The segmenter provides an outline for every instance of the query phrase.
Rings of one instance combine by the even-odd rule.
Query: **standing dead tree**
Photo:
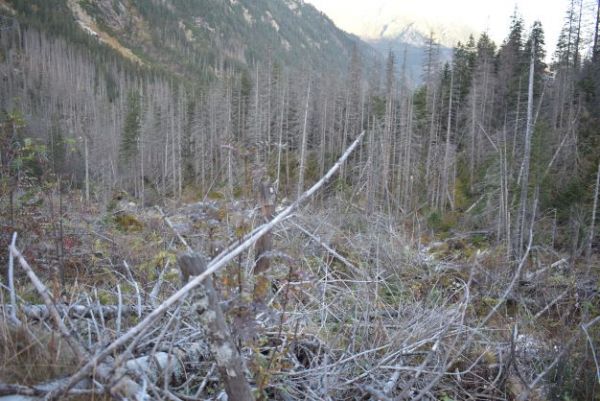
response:
[[[527,113],[526,133],[525,135],[524,154],[521,168],[522,172],[521,181],[520,204],[518,215],[517,229],[518,231],[516,248],[520,257],[522,255],[527,219],[528,193],[529,185],[529,174],[531,154],[531,141],[534,123],[533,116],[533,96],[535,65],[535,42],[532,43],[532,48],[529,75]]]

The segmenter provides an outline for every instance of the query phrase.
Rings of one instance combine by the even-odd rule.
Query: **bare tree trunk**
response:
[[[276,190],[279,191],[279,186],[281,185],[280,181],[281,165],[281,160],[283,145],[282,143],[283,139],[285,108],[285,101],[286,97],[285,88],[283,88],[282,93],[281,104],[280,117],[278,137],[277,165],[276,174]]]
[[[511,220],[509,200],[509,182],[507,152],[507,145],[506,126],[504,126],[502,133],[503,137],[502,156],[502,169],[501,174],[503,178],[503,183],[502,190],[503,194],[504,214],[503,216],[504,220],[505,234],[506,252],[507,262],[510,258],[512,253],[511,248]]]
[[[427,145],[427,149],[425,175],[425,179],[428,185],[427,194],[427,198],[430,202],[432,198],[431,193],[433,186],[433,164],[434,158],[433,153],[436,146],[435,140],[436,134],[436,93],[434,89],[432,104],[432,108],[430,125],[429,130],[429,136]]]
[[[319,155],[319,176],[323,176],[325,169],[326,147],[327,130],[328,106],[329,97],[327,96],[325,100],[323,111],[324,112],[323,121],[321,129],[321,133]]]
[[[140,186],[140,203],[143,207],[145,204],[145,183],[144,158],[145,154],[144,143],[144,131],[143,127],[140,131],[139,139],[139,143],[140,171],[140,179],[141,177]]]
[[[475,148],[476,136],[477,104],[477,87],[473,85],[473,89],[471,105],[471,128],[470,132],[471,136],[470,140],[469,163],[469,187],[472,192],[473,188],[474,179],[475,161]]]
[[[304,174],[306,154],[307,140],[307,129],[309,106],[311,85],[309,77],[304,113],[303,125],[302,132],[300,154],[300,161],[298,178],[297,195],[298,197],[302,194],[304,185]]]
[[[594,30],[594,37],[593,52],[592,59],[593,65],[597,63],[600,56],[599,34],[600,22],[600,0],[598,0],[596,15],[595,27]]]
[[[600,183],[600,162],[598,166],[596,184],[593,203],[591,222],[590,225],[588,242],[586,252],[586,258],[589,264],[592,253],[592,248],[595,235],[595,224],[597,209],[598,198]]]
[[[441,193],[441,201],[440,205],[443,211],[445,208],[445,203],[446,203],[444,199],[449,192],[450,173],[449,171],[450,145],[451,130],[452,116],[453,92],[454,78],[454,70],[451,70],[448,111],[447,124],[446,140],[443,167],[443,181]],[[453,208],[453,202],[451,202],[451,208]],[[451,199],[450,195],[448,199]]]
[[[177,188],[177,196],[178,200],[181,200],[183,187],[183,180],[182,178],[183,174],[182,167],[183,163],[182,152],[182,131],[183,105],[183,101],[180,100],[180,104],[178,106],[178,111],[180,115],[177,119],[177,127],[176,125],[177,133]]]
[[[85,194],[86,204],[89,204],[90,193],[89,176],[89,156],[88,139],[87,134],[84,134],[84,154],[85,162],[84,160],[85,166]]]
[[[579,9],[578,23],[576,33],[575,45],[574,62],[574,67],[575,71],[577,71],[579,67],[579,52],[581,37],[581,28],[582,18],[583,4],[583,0],[580,0]]]
[[[193,292],[193,306],[207,332],[209,347],[217,365],[220,376],[230,401],[250,401],[254,399],[250,386],[245,377],[245,370],[243,361],[232,338],[220,305],[219,297],[213,287],[211,278],[207,277],[202,284]],[[199,255],[191,253],[182,255],[177,259],[185,281],[192,277],[200,275],[206,271],[206,260]]]
[[[529,181],[529,176],[531,149],[531,139],[533,128],[533,90],[535,66],[535,41],[532,45],[529,76],[528,93],[527,120],[524,148],[524,154],[522,166],[521,189],[518,228],[518,252],[520,257],[523,250],[524,238],[524,234],[526,227],[527,204]]]

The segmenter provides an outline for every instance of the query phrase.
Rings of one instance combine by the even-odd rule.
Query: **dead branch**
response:
[[[353,272],[358,277],[362,276],[360,269],[339,253],[334,249],[324,242],[317,236],[311,233],[307,230],[298,224],[293,222],[293,225],[321,246],[334,257],[341,262]]]
[[[550,364],[546,366],[545,370],[536,376],[536,377],[519,396],[516,401],[526,401],[529,397],[531,393],[536,387],[540,385],[542,381],[552,370],[571,349],[575,344],[582,332],[587,335],[587,329],[591,327],[600,321],[600,316],[597,317],[586,323],[581,325],[580,327],[582,330],[578,335],[574,335],[565,345],[562,349]]]
[[[46,286],[42,283],[16,246],[11,245],[11,253],[18,258],[20,264],[27,274],[36,289],[44,301],[46,307],[58,331],[73,351],[80,363],[82,363],[90,357],[88,351],[79,343],[75,339],[65,324],[51,298],[50,293]],[[123,374],[110,388],[110,393],[116,396],[142,401],[147,397],[145,390],[129,377]],[[100,362],[95,368],[95,372],[96,376],[106,383],[112,383],[112,366]],[[60,385],[55,389],[47,393],[58,397],[70,390],[72,386],[66,389],[64,385]]]
[[[214,259],[209,264],[205,272],[195,277],[178,291],[172,295],[137,324],[129,329],[126,333],[92,357],[78,372],[72,375],[64,387],[46,395],[46,401],[55,400],[62,394],[67,391],[84,378],[88,376],[95,367],[108,356],[136,337],[151,325],[171,307],[178,302],[208,277],[223,267],[241,253],[248,249],[261,237],[286,218],[302,204],[316,193],[324,184],[330,180],[356,148],[365,135],[364,130],[325,175],[294,202],[269,222],[259,227],[255,233],[228,253]]]

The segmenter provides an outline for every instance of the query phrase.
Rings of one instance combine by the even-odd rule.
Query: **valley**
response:
[[[576,0],[564,5],[567,17],[558,38],[547,37],[542,22],[525,20],[517,11],[506,21],[507,35],[500,43],[485,32],[472,32],[459,42],[447,31],[423,33],[419,24],[404,26],[405,19],[380,13],[376,23],[391,24],[375,38],[343,32],[330,17],[302,0],[0,0],[0,263],[4,272],[0,277],[0,400],[316,400],[600,400],[598,350],[600,330],[598,206],[600,186],[600,82],[599,3]],[[556,42],[554,55],[547,54],[550,42]]]

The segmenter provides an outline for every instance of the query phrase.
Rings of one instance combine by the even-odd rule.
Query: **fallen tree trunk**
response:
[[[127,394],[131,397],[136,395],[137,387],[132,385],[132,377],[141,378],[141,382],[147,380],[158,385],[165,377],[172,385],[179,385],[185,381],[186,375],[186,367],[194,364],[206,356],[206,347],[204,343],[192,343],[184,349],[174,349],[172,353],[162,352],[157,352],[151,355],[143,356],[124,361],[119,368],[107,362],[105,366],[110,366],[114,372],[112,377],[117,378],[110,389],[111,395]],[[37,385],[28,386],[0,383],[0,401],[24,401],[37,400],[62,387],[69,378],[62,378]],[[98,394],[106,391],[94,385],[92,379],[84,379],[69,391],[68,395],[77,395],[94,393]],[[137,398],[127,398],[130,399],[141,399],[138,394]]]
[[[23,401],[38,400],[54,389],[62,385],[66,378],[53,381],[33,386],[28,386],[13,384],[8,384],[0,383],[0,401]],[[92,380],[85,380],[78,383],[69,393],[69,395],[83,395],[81,394],[91,395],[91,393],[98,392],[93,390],[93,385]]]
[[[119,305],[97,305],[93,306],[79,305],[63,305],[59,304],[54,306],[62,317],[67,317],[71,319],[85,319],[100,316],[106,320],[116,319],[119,314]],[[47,306],[41,305],[20,305],[16,307],[15,315],[21,313],[31,320],[44,321],[52,319],[51,313]],[[137,309],[135,305],[122,305],[120,312],[121,316],[125,316],[132,315],[137,313]],[[5,313],[11,315],[15,308],[11,305],[0,305],[0,314]]]

